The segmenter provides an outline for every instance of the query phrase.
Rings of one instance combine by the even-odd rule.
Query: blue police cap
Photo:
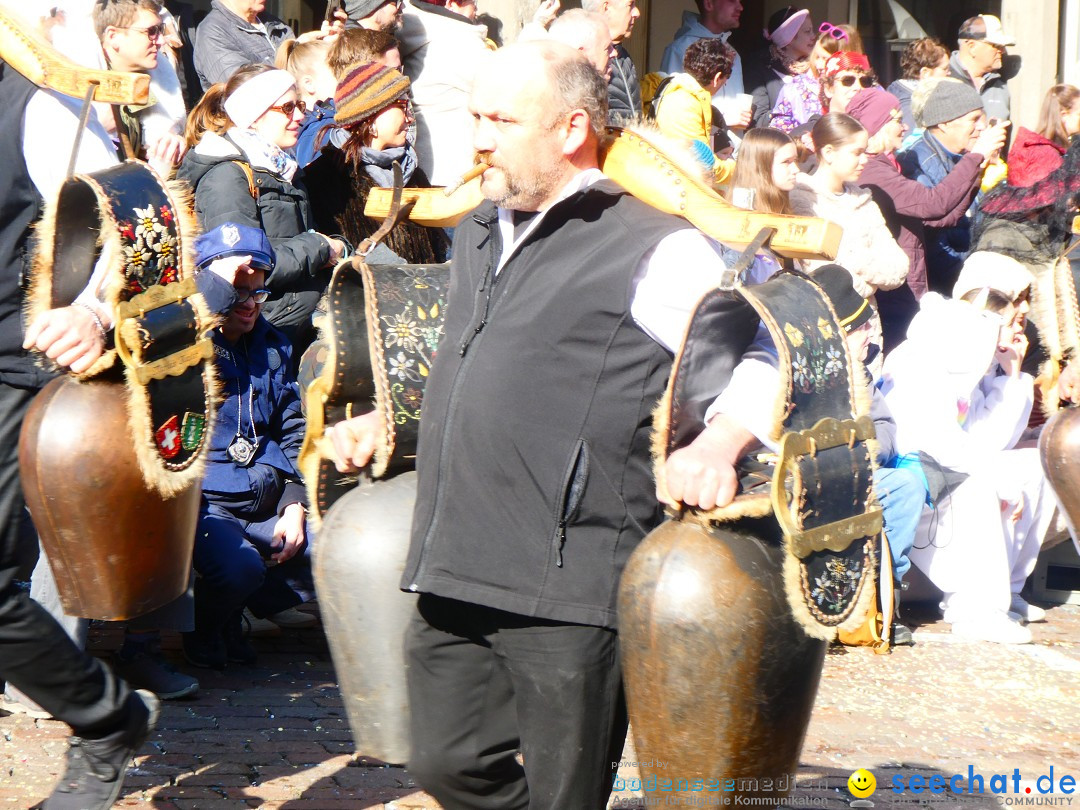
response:
[[[198,268],[202,269],[217,259],[237,255],[251,255],[250,265],[254,268],[261,270],[269,277],[276,261],[275,253],[266,235],[263,230],[241,224],[225,223],[199,236],[195,242],[196,255]]]

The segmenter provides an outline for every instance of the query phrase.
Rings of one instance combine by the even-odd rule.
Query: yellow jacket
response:
[[[656,123],[662,134],[668,137],[689,143],[695,139],[711,144],[712,110],[711,94],[688,73],[675,73],[665,88],[656,107]],[[734,173],[734,160],[717,160],[714,167],[715,181],[718,185],[726,183]]]

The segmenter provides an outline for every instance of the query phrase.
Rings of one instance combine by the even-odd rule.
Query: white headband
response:
[[[238,88],[224,101],[225,111],[236,126],[242,129],[248,129],[253,122],[261,116],[286,92],[295,86],[295,80],[291,74],[285,71],[276,69],[255,75]]]

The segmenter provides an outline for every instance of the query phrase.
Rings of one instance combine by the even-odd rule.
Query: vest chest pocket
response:
[[[566,527],[579,511],[586,487],[589,471],[589,447],[585,439],[579,439],[576,443],[564,476],[558,501],[560,507],[554,541],[555,545],[557,567],[563,567],[563,549],[566,538]]]

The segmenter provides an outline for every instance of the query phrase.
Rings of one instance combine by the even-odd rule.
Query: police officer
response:
[[[228,222],[204,234],[195,242],[199,269],[231,257],[244,263],[251,272],[236,274],[234,303],[221,325],[212,334],[222,398],[209,450],[193,562],[198,576],[195,586],[195,630],[182,638],[187,661],[199,667],[223,668],[227,661],[254,664],[255,653],[243,636],[240,616],[245,605],[258,617],[272,615],[301,603],[312,595],[304,489],[296,465],[304,431],[298,388],[291,372],[291,343],[259,314],[269,291],[264,287],[275,263],[275,254],[263,230]]]

